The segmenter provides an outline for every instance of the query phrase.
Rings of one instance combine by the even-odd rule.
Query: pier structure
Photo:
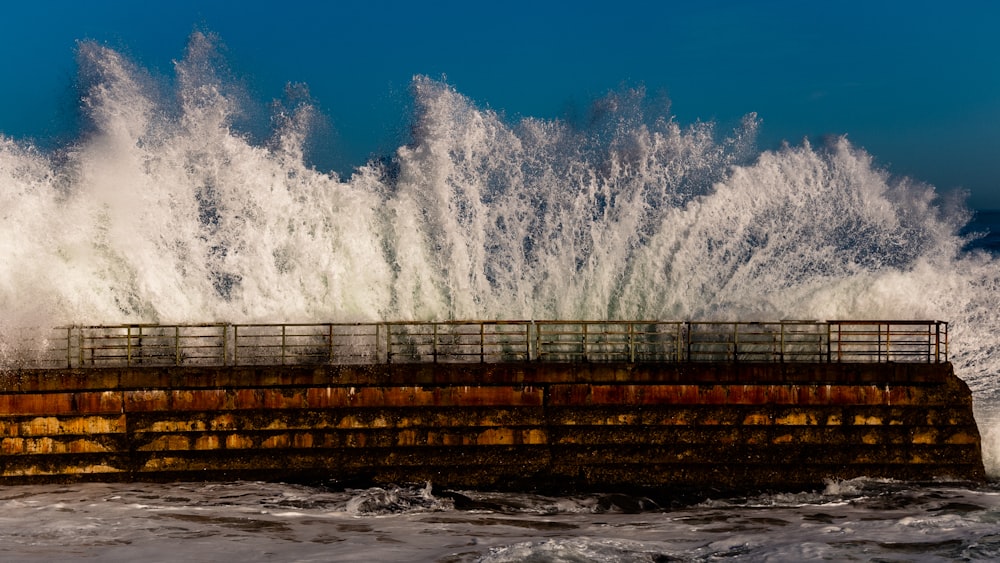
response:
[[[88,480],[184,480],[229,479],[303,480],[351,484],[430,482],[441,487],[532,490],[724,490],[816,487],[828,480],[867,476],[911,481],[984,479],[979,434],[972,416],[972,395],[948,362],[948,323],[937,321],[873,321],[685,322],[458,321],[437,323],[75,326],[46,331],[42,347],[37,332],[19,343],[19,360],[0,373],[0,483]]]

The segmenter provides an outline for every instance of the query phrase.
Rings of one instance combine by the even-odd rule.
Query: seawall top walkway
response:
[[[605,363],[774,362],[864,363],[897,362],[943,363],[948,361],[948,322],[920,320],[858,320],[757,322],[657,321],[472,320],[431,322],[232,324],[138,324],[74,326],[43,330],[23,329],[18,335],[5,335],[0,365],[7,368],[70,368],[187,366],[237,366],[416,363],[589,362]]]

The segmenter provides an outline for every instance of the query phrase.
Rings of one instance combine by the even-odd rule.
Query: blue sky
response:
[[[1000,209],[1000,3],[981,1],[952,2],[853,0],[833,2],[700,0],[696,2],[554,2],[510,0],[498,3],[357,1],[301,2],[223,2],[180,0],[166,2],[41,0],[5,6],[0,31],[0,134],[44,143],[69,135],[78,95],[73,89],[77,40],[93,40],[122,51],[142,66],[167,75],[195,29],[217,33],[231,67],[262,103],[280,96],[287,82],[305,83],[336,134],[325,160],[344,171],[373,154],[393,151],[408,120],[409,84],[416,73],[442,78],[481,105],[516,116],[555,118],[585,110],[591,100],[622,86],[645,86],[650,93],[666,93],[680,123],[713,119],[726,129],[750,111],[762,118],[760,148],[845,134],[891,171],[931,183],[941,191],[961,186],[971,192],[971,206]]]

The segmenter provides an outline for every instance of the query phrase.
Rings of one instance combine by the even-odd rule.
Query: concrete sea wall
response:
[[[222,479],[308,480],[374,484],[432,481],[436,486],[501,489],[701,488],[705,489],[784,488],[822,485],[824,480],[863,476],[918,481],[935,479],[984,480],[979,434],[973,418],[971,393],[948,363],[805,363],[545,364],[526,362],[505,364],[382,365],[48,369],[12,371],[0,374],[0,484],[81,480],[189,480]]]

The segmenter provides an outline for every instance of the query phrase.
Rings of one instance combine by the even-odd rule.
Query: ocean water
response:
[[[776,561],[996,561],[1000,554],[1000,487],[972,488],[946,484],[916,486],[859,479],[829,484],[824,490],[709,500],[681,506],[659,506],[647,499],[611,494],[552,498],[528,494],[430,490],[429,485],[341,491],[295,485],[249,482],[104,485],[100,484],[13,487],[0,490],[0,557],[5,561],[326,561],[553,562]]]
[[[950,321],[950,353],[957,372],[973,389],[989,474],[1000,477],[1000,314],[998,310],[1000,213],[968,210],[962,193],[942,193],[916,179],[893,177],[845,138],[762,151],[754,143],[759,117],[750,115],[730,131],[709,123],[682,124],[637,89],[608,94],[581,123],[525,118],[512,121],[476,105],[446,83],[415,76],[411,134],[392,155],[379,155],[344,176],[311,167],[309,154],[317,110],[299,94],[274,103],[267,134],[246,125],[245,93],[229,78],[210,38],[195,33],[171,80],[153,76],[118,52],[88,42],[80,45],[81,131],[77,138],[47,149],[0,134],[0,358],[15,360],[14,336],[26,327],[133,322],[276,322],[481,319],[937,319]],[[997,487],[873,482],[860,477],[822,490],[676,503],[606,494],[557,498],[469,491],[439,491],[422,483],[354,492],[327,486],[254,483],[141,484],[10,487],[0,491],[0,556],[4,560],[234,560],[612,561],[849,559],[866,560],[993,560],[1000,557]]]

